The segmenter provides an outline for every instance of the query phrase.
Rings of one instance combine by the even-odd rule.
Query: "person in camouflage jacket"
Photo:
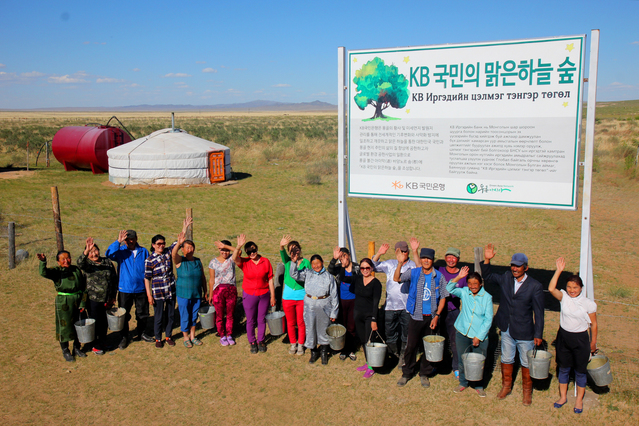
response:
[[[86,278],[87,298],[87,308],[89,316],[96,320],[96,338],[92,349],[93,353],[100,355],[104,354],[105,340],[107,332],[107,321],[106,312],[115,302],[118,286],[118,280],[115,267],[112,261],[105,257],[100,256],[100,250],[91,237],[86,239],[86,246],[84,251],[77,261],[77,265],[84,273]]]

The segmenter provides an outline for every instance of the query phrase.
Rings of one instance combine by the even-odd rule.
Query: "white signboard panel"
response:
[[[348,51],[348,174],[348,192],[350,196],[547,208],[573,210],[577,207],[578,168],[585,35],[559,38],[356,51]]]

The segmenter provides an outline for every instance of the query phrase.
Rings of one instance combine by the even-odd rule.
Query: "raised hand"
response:
[[[415,237],[411,237],[409,241],[410,245],[412,250],[415,251],[419,248],[420,244],[420,243]]]
[[[225,247],[225,243],[224,245],[221,241],[215,241],[214,244],[218,249],[222,249]]]
[[[339,246],[335,246],[333,250],[333,259],[337,259],[339,258],[341,254],[340,248]]]
[[[484,256],[485,260],[490,260],[495,257],[496,252],[496,248],[495,250],[494,244],[490,243],[486,245],[484,249]]]
[[[246,242],[246,238],[245,234],[240,234],[237,239],[238,245],[239,246],[243,246]]]
[[[91,250],[94,246],[94,241],[92,237],[88,237],[86,240],[86,250],[87,252]]]
[[[390,246],[389,244],[385,243],[386,244],[382,244],[378,251],[378,254],[381,255],[386,254]]]
[[[281,249],[285,249],[288,244],[292,239],[290,235],[287,234],[283,236],[280,241],[280,247]]]
[[[398,262],[398,268],[401,268],[402,265],[407,262],[408,258],[408,256],[407,256],[398,249],[395,254],[396,254],[396,258]]]
[[[120,244],[124,242],[126,239],[127,235],[127,231],[125,230],[121,230],[120,232],[119,230],[118,241]]]
[[[189,226],[193,224],[193,218],[191,217],[186,217],[183,222],[183,226],[182,230],[185,234]]]
[[[47,259],[45,254],[43,253],[37,253],[36,255],[39,260],[42,261],[46,262]]]
[[[177,240],[178,246],[181,246],[184,242],[186,238],[185,237],[185,233],[184,231],[179,234],[178,233]]]
[[[460,270],[460,271],[457,277],[458,279],[459,280],[467,276],[469,272],[469,267],[467,266],[463,266]]]
[[[556,268],[559,273],[563,272],[566,266],[566,262],[564,258],[563,257],[559,257],[556,261]]]

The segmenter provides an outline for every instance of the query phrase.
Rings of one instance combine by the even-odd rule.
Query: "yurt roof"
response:
[[[160,159],[164,159],[168,156],[183,159],[199,157],[206,153],[214,151],[230,151],[230,148],[192,135],[181,129],[174,129],[168,128],[153,132],[149,135],[111,149],[108,152],[108,157],[115,160],[120,159],[126,159],[132,156],[137,157],[143,157],[148,160]]]

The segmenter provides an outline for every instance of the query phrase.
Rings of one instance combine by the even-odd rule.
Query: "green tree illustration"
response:
[[[357,93],[354,98],[356,104],[362,111],[369,105],[375,106],[375,112],[371,119],[381,118],[385,118],[383,112],[387,107],[402,108],[406,105],[410,94],[408,90],[408,81],[405,76],[399,73],[397,67],[393,65],[387,66],[382,59],[375,57],[374,59],[364,64],[360,70],[356,71],[353,82],[356,86]]]

